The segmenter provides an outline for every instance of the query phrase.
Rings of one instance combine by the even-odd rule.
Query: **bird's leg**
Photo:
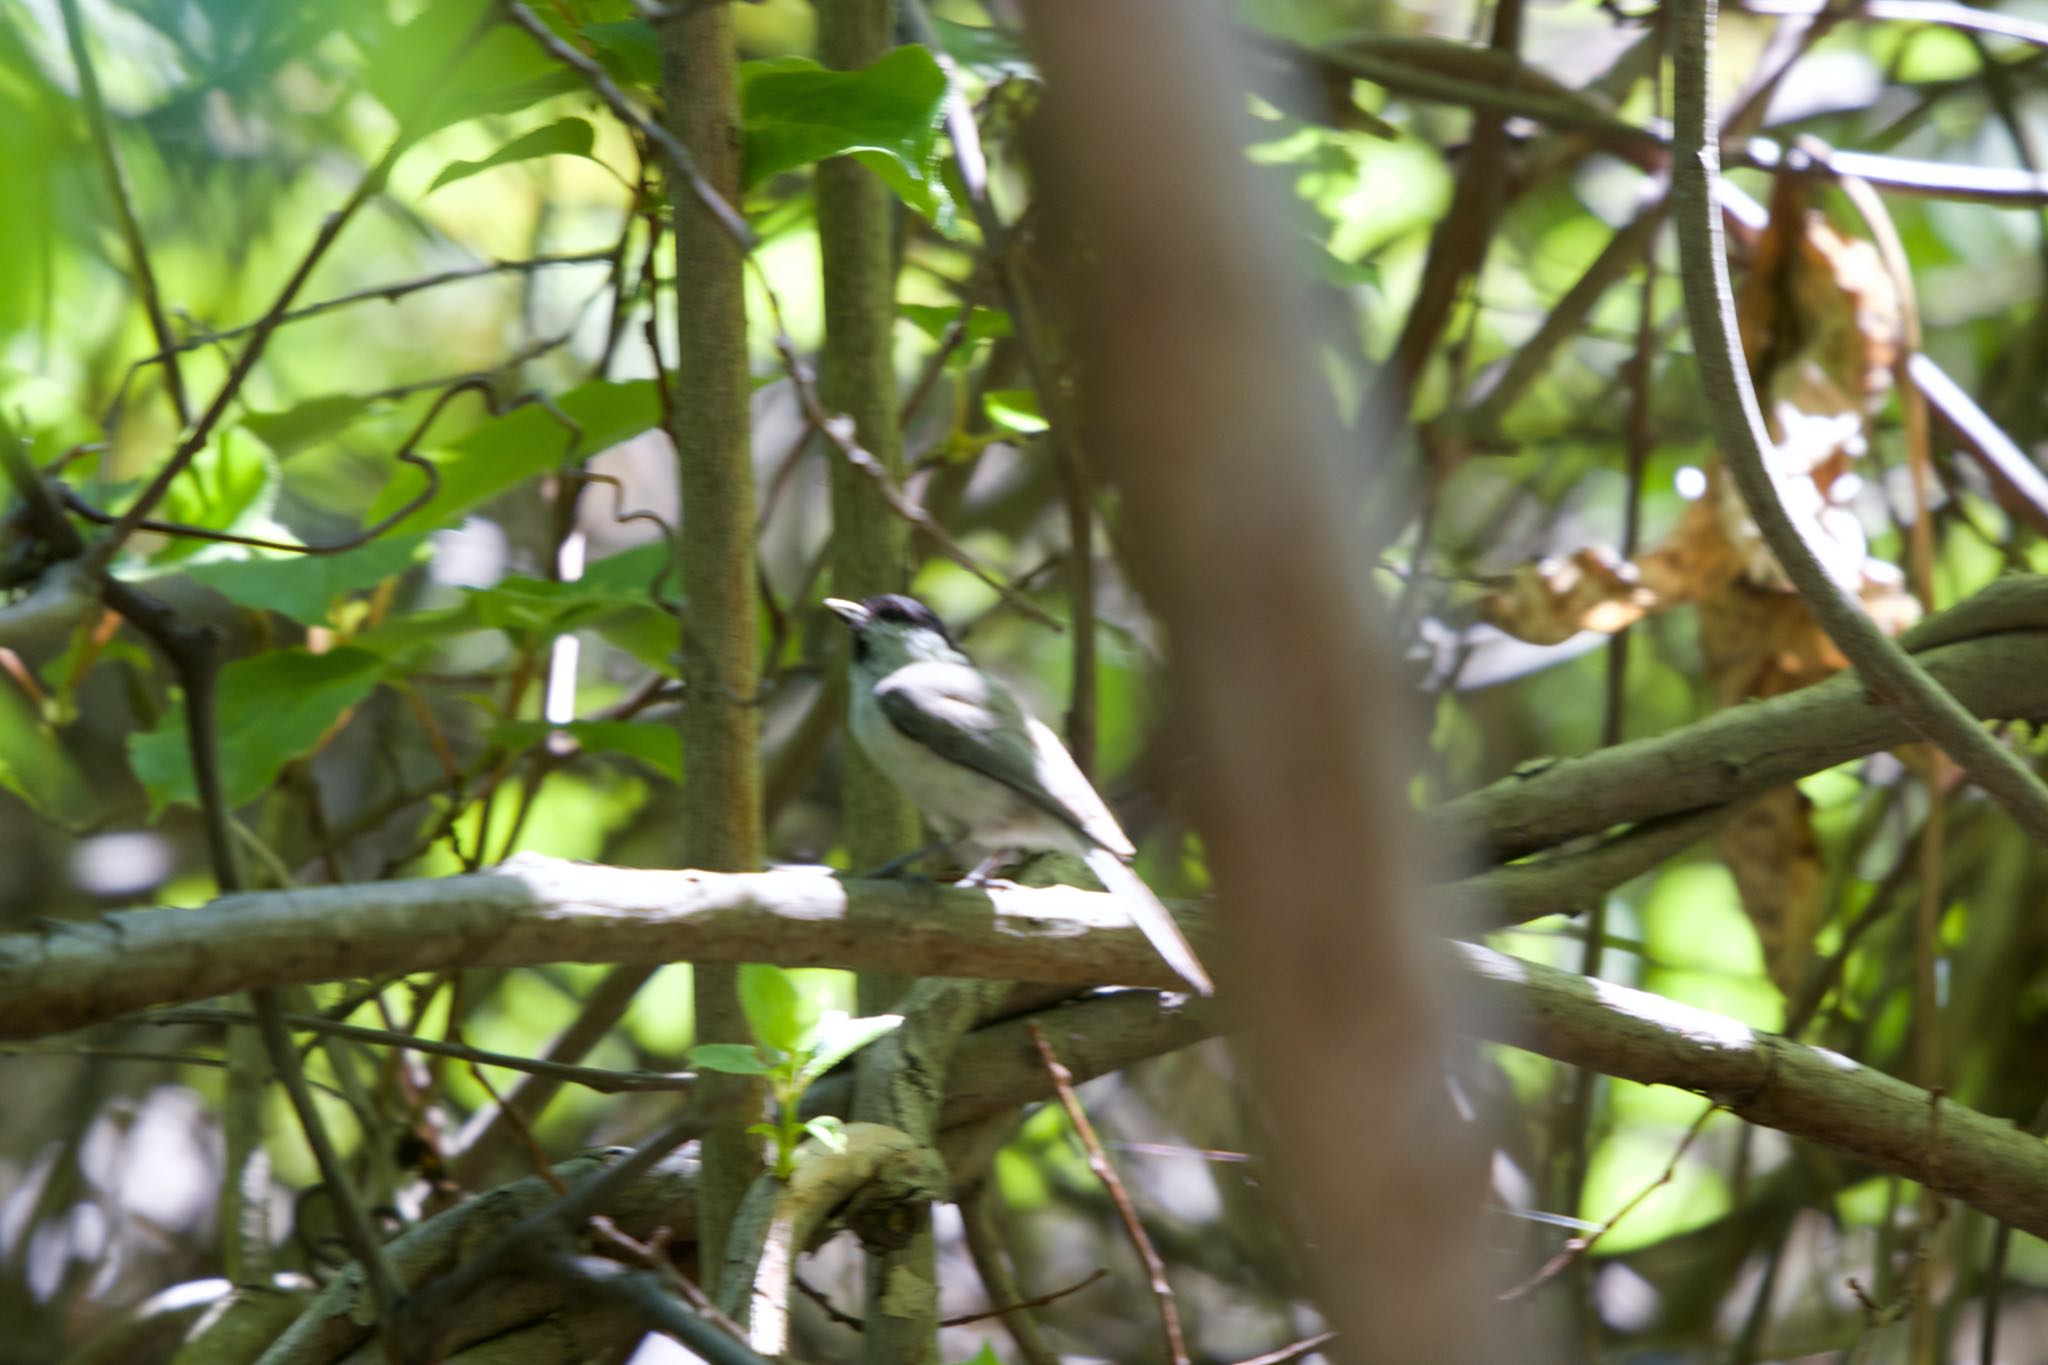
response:
[[[990,851],[957,885],[978,887],[988,885],[994,872],[1012,859],[1012,850],[997,848]]]
[[[930,856],[952,847],[949,841],[941,841],[923,847],[894,859],[864,874],[862,879],[889,879],[899,877],[908,869]]]

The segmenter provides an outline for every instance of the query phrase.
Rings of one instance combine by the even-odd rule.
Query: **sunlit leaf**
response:
[[[1023,389],[990,390],[984,396],[984,409],[991,421],[1003,429],[1022,435],[1031,435],[1045,432],[1049,425],[1042,414],[1036,393]]]
[[[634,19],[623,21],[595,22],[584,25],[580,31],[594,45],[598,59],[614,77],[628,84],[651,89],[658,86],[661,74],[660,37],[646,20]]]
[[[572,738],[585,751],[614,753],[637,759],[673,780],[681,781],[683,756],[679,731],[671,725],[654,722],[614,721],[572,721],[558,725],[536,720],[519,720],[499,723],[488,732],[488,741],[516,752],[542,744],[551,733],[562,733]]]
[[[408,133],[415,139],[457,122],[483,115],[516,112],[552,95],[582,89],[581,77],[546,54],[529,35],[508,23],[479,24],[495,6],[495,0],[439,0],[420,7],[413,18],[380,34],[367,65],[369,90],[395,117],[405,120]]]
[[[803,1069],[803,1078],[808,1081],[822,1075],[859,1050],[900,1027],[904,1017],[895,1013],[853,1019],[834,1013],[826,1015],[817,1028],[813,1054]]]
[[[739,1075],[766,1075],[773,1069],[754,1046],[742,1044],[711,1043],[693,1046],[687,1054],[687,1061],[695,1069]]]
[[[847,1142],[843,1121],[837,1115],[820,1115],[806,1121],[803,1125],[804,1131],[826,1151],[836,1154],[846,1150]]]
[[[915,210],[936,221],[950,211],[950,201],[938,177],[939,133],[947,87],[945,76],[927,50],[911,45],[896,48],[869,67],[854,71],[834,71],[802,57],[744,64],[741,95],[745,137],[743,185],[750,189],[775,175],[839,155],[855,154]]]
[[[1007,311],[976,305],[971,311],[963,333],[961,347],[963,351],[982,340],[1013,335],[1012,321]],[[934,341],[940,340],[951,325],[958,320],[961,310],[955,306],[911,304],[898,305],[899,314]]]
[[[220,775],[228,803],[244,805],[266,790],[286,763],[311,751],[346,712],[367,698],[384,672],[384,659],[364,649],[342,648],[319,654],[293,647],[233,662],[221,671],[217,689]],[[130,764],[149,793],[153,812],[172,804],[196,800],[183,711],[151,731],[129,737]]]
[[[253,434],[239,427],[222,430],[172,483],[166,495],[152,515],[158,519],[209,530],[290,540],[292,535],[272,518],[279,487],[278,463],[268,447]],[[202,540],[175,538],[153,557],[159,563],[197,555],[246,557],[246,549],[212,546]]]
[[[817,1009],[783,970],[772,965],[751,963],[739,966],[737,987],[740,1003],[750,1028],[759,1042],[786,1053],[795,1053],[805,1048],[817,1023]]]
[[[958,63],[981,74],[997,78],[1009,76],[1036,77],[1036,67],[1020,33],[999,28],[969,25],[933,15],[933,23],[941,47]]]
[[[434,497],[395,528],[406,532],[426,531],[450,524],[464,512],[560,464],[571,449],[572,433],[537,404],[529,404],[487,421],[467,435],[436,451],[423,452],[439,471],[440,486]],[[579,461],[660,424],[661,414],[654,380],[590,382],[560,395],[556,405],[583,430],[573,452]],[[411,469],[400,469],[366,513],[371,522],[390,514],[420,492],[422,475]]]
[[[273,412],[250,412],[244,415],[241,425],[261,438],[279,457],[286,457],[323,438],[341,431],[372,406],[372,400],[354,394],[333,394],[313,398],[289,408]]]
[[[332,605],[343,595],[372,586],[407,570],[416,559],[425,540],[424,536],[384,537],[340,554],[268,554],[237,560],[222,560],[186,565],[181,572],[243,606],[277,612],[306,625],[326,623]]]
[[[479,624],[538,641],[585,628],[593,629],[652,668],[671,669],[680,646],[680,627],[674,616],[652,604],[643,590],[618,590],[588,579],[562,583],[514,575],[488,588],[467,589]]]
[[[457,160],[444,167],[429,187],[429,192],[497,167],[555,155],[590,157],[594,143],[594,130],[587,120],[577,117],[569,117],[533,130],[514,139],[483,160]]]

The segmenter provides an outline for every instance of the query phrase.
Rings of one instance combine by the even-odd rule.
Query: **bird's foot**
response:
[[[998,849],[992,851],[968,873],[955,884],[970,887],[990,886],[994,872],[1011,860],[1009,850]]]

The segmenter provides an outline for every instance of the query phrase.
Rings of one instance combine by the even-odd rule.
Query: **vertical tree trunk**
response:
[[[895,270],[891,193],[872,173],[852,158],[835,158],[818,166],[816,184],[826,328],[820,372],[820,394],[827,408],[853,418],[859,440],[896,478],[901,475],[902,451],[893,350]],[[936,1358],[936,1289],[933,1246],[928,1209],[899,1249],[869,1256],[862,1359],[909,1365]],[[903,587],[907,531],[865,480],[842,461],[833,462],[834,592],[856,598]],[[869,869],[914,847],[922,835],[917,811],[853,744],[846,745],[842,783],[844,833],[852,869]],[[819,51],[825,64],[839,69],[863,68],[883,56],[892,44],[894,0],[819,0]],[[894,1049],[872,1049],[863,1060],[857,1114],[882,1122],[897,1121],[889,1091],[901,1081]],[[858,982],[861,1012],[879,1013],[895,1005],[911,979],[890,974],[867,973]]]
[[[676,360],[671,401],[682,497],[680,563],[687,610],[683,634],[685,795],[682,852],[686,866],[742,871],[759,867],[762,842],[757,705],[759,669],[747,342],[742,249],[683,184],[671,183],[676,259]],[[730,8],[722,4],[676,6],[662,34],[664,93],[670,130],[695,159],[706,180],[731,203],[739,204],[740,142],[736,70]],[[719,1125],[704,1141],[699,1209],[700,1249],[707,1278],[720,1263],[733,1211],[759,1168],[757,1145],[738,1121]],[[698,966],[695,972],[695,1025],[699,1041],[743,1041],[749,1035],[736,998],[734,968]],[[760,1087],[750,1080],[711,1073],[699,1080],[700,1101],[754,1107]]]
[[[825,315],[825,336],[819,376],[820,396],[828,409],[854,419],[858,440],[895,478],[901,475],[902,451],[893,350],[895,259],[892,238],[893,196],[880,180],[853,158],[834,158],[818,165],[816,187]],[[836,595],[855,599],[902,588],[907,554],[907,526],[888,509],[871,484],[840,459],[832,464],[833,586]],[[914,848],[922,833],[915,808],[854,744],[846,745],[842,784],[844,834],[852,871],[871,869]],[[818,6],[820,55],[827,66],[860,69],[881,58],[891,47],[894,0],[824,0]],[[908,982],[900,977],[872,973],[861,978],[860,1007],[864,1014],[885,1011]]]

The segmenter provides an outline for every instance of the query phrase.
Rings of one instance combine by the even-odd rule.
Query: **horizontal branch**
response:
[[[1963,1106],[1827,1050],[1810,1047],[1654,994],[1589,979],[1475,946],[1459,944],[1452,948],[1471,977],[1487,1031],[1497,1039],[1599,1073],[1695,1091],[1750,1122],[1826,1145],[1875,1168],[1907,1177],[2036,1236],[2048,1235],[2048,1145],[2008,1121]]]
[[[612,868],[525,855],[495,870],[466,876],[239,894],[197,908],[121,911],[84,924],[49,922],[36,931],[0,936],[0,1038],[35,1037],[79,1028],[157,1005],[187,1003],[241,990],[440,969],[550,963],[756,962],[1059,983],[1170,986],[1177,980],[1110,896],[1069,888],[958,888],[919,881],[847,881],[820,867],[742,874]]]
[[[1673,732],[1534,767],[1425,812],[1424,821],[1451,848],[1469,848],[1487,860],[1514,858],[1612,827],[1726,803],[1918,738],[1896,711],[1869,698],[1858,675],[1845,673],[1793,694],[1734,707]],[[2011,719],[2048,715],[2048,629],[2014,629],[2000,622],[1999,632],[1927,649],[1917,656],[1937,681],[1978,718]],[[2048,580],[2015,580],[2014,591],[1990,595],[2010,608],[2012,618],[2048,628]],[[1911,650],[1989,612],[1974,599],[1927,623],[1928,632],[1901,641]]]
[[[1308,48],[1268,39],[1259,40],[1260,47],[1317,72],[1342,72],[1370,81],[1400,96],[1526,119],[1550,129],[1583,135],[1606,151],[1648,172],[1664,171],[1672,155],[1672,130],[1659,119],[1642,126],[1624,119],[1599,97],[1561,84],[1537,69],[1484,50],[1445,40],[1377,35],[1328,48]],[[1801,160],[1801,170],[1824,176],[1855,176],[1887,192],[2015,208],[2048,204],[2048,175],[2020,168],[1985,167],[1847,150]],[[1726,163],[1774,171],[1785,162],[1785,150],[1767,138],[1755,137],[1723,149]]]

